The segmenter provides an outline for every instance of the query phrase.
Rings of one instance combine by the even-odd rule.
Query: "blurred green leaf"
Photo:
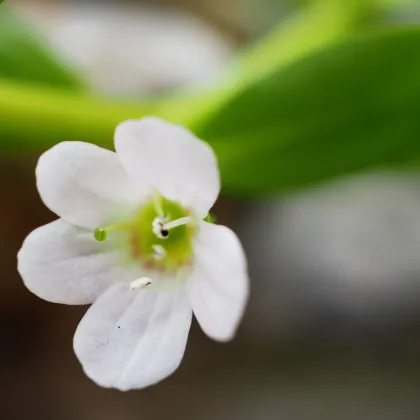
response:
[[[224,185],[229,192],[246,194],[267,193],[291,190],[346,173],[378,166],[398,164],[420,156],[420,28],[407,28],[378,32],[354,37],[298,61],[248,85],[226,103],[198,129],[198,135],[210,142],[218,154]]]
[[[0,9],[0,77],[21,80],[29,82],[65,88],[78,89],[82,89],[82,84],[79,78],[50,51],[39,35],[29,28],[25,22],[18,18],[15,12],[5,5],[2,5]]]
[[[259,53],[257,47],[235,63],[240,66],[239,75],[235,71],[212,90],[198,95],[173,97],[131,102],[102,98],[47,86],[22,84],[4,79],[0,68],[0,134],[3,152],[42,151],[59,141],[72,139],[88,141],[111,148],[114,128],[123,119],[154,115],[188,126],[214,147],[219,159],[224,188],[227,193],[249,195],[275,193],[294,190],[330,178],[359,170],[420,160],[420,124],[418,116],[420,108],[420,28],[392,29],[347,38],[337,27],[334,34],[327,31],[317,35],[320,42],[314,44],[306,34],[296,54],[290,46],[286,50],[276,47],[276,59],[269,58],[269,45],[289,38],[290,30],[270,35],[263,43],[264,53]],[[0,38],[0,63],[3,56]],[[260,59],[262,69],[257,68]]]
[[[196,124],[198,120],[206,120],[225,103],[245,88],[249,84],[256,84],[259,80],[279,72],[281,68],[289,65],[307,55],[325,48],[338,42],[357,30],[378,21],[387,10],[377,5],[378,0],[318,0],[309,2],[307,6],[298,9],[283,19],[266,34],[262,39],[246,48],[234,58],[224,73],[217,80],[217,84],[201,98],[193,98],[194,103],[192,107],[179,106],[169,101],[166,106],[171,108],[171,113],[185,122]],[[176,103],[179,98],[174,98]]]
[[[363,17],[370,14],[370,9],[365,7],[355,7],[352,2],[350,6],[329,8],[323,4],[305,8],[279,24],[262,39],[242,52],[212,86],[201,92],[180,92],[175,95],[132,102],[105,99],[84,94],[82,95],[62,89],[34,84],[30,85],[3,78],[0,71],[0,139],[3,152],[19,152],[33,150],[41,151],[64,139],[74,138],[112,147],[113,130],[118,122],[127,118],[138,118],[144,115],[155,115],[192,128],[199,126],[201,121],[205,121],[247,85],[278,71],[281,66],[286,66],[313,50],[318,49],[343,37],[353,28],[358,26]],[[12,78],[20,75],[18,71],[11,73]],[[6,20],[7,15],[3,15],[3,23],[12,22]],[[28,79],[32,80],[32,76],[28,74]],[[11,26],[9,33],[14,33]]]

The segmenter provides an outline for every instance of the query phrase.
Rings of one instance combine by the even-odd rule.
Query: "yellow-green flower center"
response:
[[[164,225],[168,225],[177,220],[190,217],[189,211],[182,207],[179,203],[169,200],[164,197],[159,197],[160,202],[157,208],[155,199],[142,206],[133,223],[130,234],[130,240],[132,256],[137,260],[141,261],[146,267],[158,269],[175,270],[186,266],[191,262],[193,250],[193,236],[195,232],[195,223],[186,223],[176,227],[166,230]],[[154,227],[160,223],[161,225],[161,234],[155,231]]]
[[[168,199],[156,193],[151,200],[147,202],[139,208],[138,212],[130,222],[96,229],[93,236],[99,241],[106,241],[108,234],[117,231],[121,247],[125,249],[130,263],[141,264],[145,269],[160,272],[168,272],[175,273],[179,270],[188,267],[192,264],[193,250],[193,238],[196,231],[196,221],[187,209],[177,202]]]

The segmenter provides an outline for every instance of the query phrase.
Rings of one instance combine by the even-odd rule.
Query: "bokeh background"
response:
[[[233,228],[242,240],[249,259],[252,290],[247,313],[234,342],[219,345],[206,338],[194,322],[183,363],[176,373],[162,383],[142,391],[124,393],[99,388],[85,377],[72,350],[72,335],[86,308],[55,305],[42,301],[26,290],[16,270],[16,254],[29,231],[55,218],[42,204],[35,188],[34,170],[39,153],[28,153],[0,157],[0,186],[1,206],[0,265],[3,271],[0,286],[0,418],[6,420],[118,420],[163,419],[208,420],[212,419],[269,420],[419,420],[420,409],[420,174],[382,169],[339,178],[293,193],[260,200],[221,198],[214,210],[220,222]],[[206,85],[223,69],[238,50],[259,37],[301,5],[279,0],[250,0],[70,1],[16,0],[8,1],[64,60],[83,73],[92,90],[116,97],[134,97]],[[415,2],[392,9],[387,17],[390,22],[415,23],[420,19],[420,6]]]

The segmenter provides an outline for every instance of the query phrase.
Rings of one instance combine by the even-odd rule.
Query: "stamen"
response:
[[[154,253],[154,259],[158,261],[159,261],[165,258],[166,256],[166,251],[161,245],[157,244],[153,245],[152,244],[152,248]]]
[[[158,217],[153,220],[152,225],[152,230],[155,235],[160,239],[165,239],[168,237],[169,233],[165,228],[164,230],[164,219]]]
[[[166,222],[167,217],[162,218],[158,217],[153,220],[152,225],[152,229],[156,236],[160,239],[166,239],[169,235],[169,230],[191,223],[193,219],[190,216],[184,217],[168,222]]]
[[[146,277],[142,277],[142,278],[135,280],[130,283],[130,286],[131,290],[138,290],[142,288],[146,287],[152,284],[152,280],[151,279]]]
[[[163,219],[165,215],[164,214],[162,207],[162,197],[156,189],[155,188],[152,192],[152,197],[155,209],[159,217]]]
[[[164,224],[163,227],[163,229],[168,231],[177,227],[192,223],[192,218],[188,216],[187,217],[183,217],[169,222]]]
[[[102,242],[106,240],[109,232],[121,230],[123,230],[131,227],[133,225],[130,223],[122,223],[120,224],[114,225],[98,228],[94,230],[94,237],[97,241]]]

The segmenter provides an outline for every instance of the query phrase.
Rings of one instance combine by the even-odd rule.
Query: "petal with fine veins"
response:
[[[108,223],[110,217],[115,216],[136,206],[143,194],[136,182],[130,178],[119,161],[115,153],[91,144],[82,142],[62,142],[45,152],[40,158],[36,170],[37,184],[40,195],[46,205],[55,213],[65,220],[78,226],[93,229]]]
[[[249,285],[245,255],[238,239],[234,233],[226,227],[202,222],[200,226],[200,231],[196,242],[195,257],[196,255],[195,268],[188,285],[191,304],[195,315],[201,327],[208,336],[219,341],[226,341],[232,339],[245,309],[249,291]]]
[[[155,188],[163,195],[169,199],[179,202],[187,207],[191,206],[203,219],[206,215],[216,200],[220,190],[220,182],[217,161],[213,151],[209,145],[195,137],[191,132],[182,127],[165,122],[156,118],[147,117],[140,120],[130,120],[122,123],[117,127],[115,135],[115,145],[118,156],[128,173],[142,182],[148,182],[150,186]]]
[[[80,323],[74,338],[74,349],[87,375],[98,384],[104,387],[116,388],[123,391],[143,388],[158,382],[173,373],[179,365],[183,356],[191,323],[192,312],[184,290],[156,291],[151,289],[131,290],[127,283],[113,286],[94,303]]]
[[[132,279],[132,274],[117,268],[118,257],[115,251],[109,251],[106,246],[110,244],[95,241],[92,232],[82,228],[78,228],[60,219],[35,230],[26,238],[18,254],[18,270],[26,286],[35,294],[41,298],[51,302],[69,304],[86,304],[91,303],[99,296],[114,282],[124,280],[125,275],[128,279]]]

